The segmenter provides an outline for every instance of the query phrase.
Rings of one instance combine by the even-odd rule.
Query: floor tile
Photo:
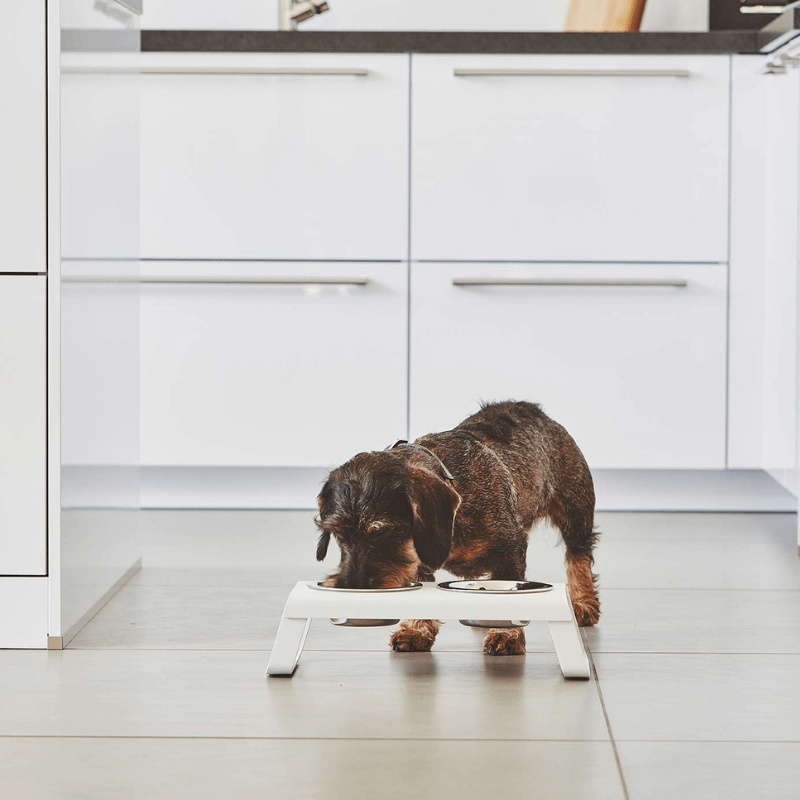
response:
[[[131,586],[171,586],[175,587],[188,586],[205,587],[250,586],[267,587],[271,586],[292,587],[297,579],[295,573],[300,571],[290,565],[271,568],[258,568],[232,567],[212,568],[191,567],[187,568],[143,566],[126,585]],[[326,573],[317,569],[311,572],[309,579],[323,579]]]
[[[596,568],[603,588],[659,588],[800,590],[800,559],[797,555],[796,516],[790,514],[606,513],[596,515],[601,536],[596,553]],[[254,569],[269,575],[284,574],[293,580],[315,579],[335,569],[339,553],[333,545],[325,562],[319,565],[314,558],[317,534],[312,511],[146,511],[142,513],[143,566],[147,567],[207,570],[210,581],[231,583],[231,571],[244,570],[251,581]],[[533,580],[564,582],[564,549],[557,531],[544,522],[530,536],[526,576]],[[143,575],[136,582],[151,580]]]
[[[736,741],[800,741],[800,655],[736,655],[614,654],[603,653],[593,655],[613,736],[619,740]]]
[[[607,513],[599,523],[600,536],[596,550],[594,571],[598,574],[600,589],[697,589],[800,590],[800,559],[797,554],[796,528],[786,524],[785,515],[738,515],[747,518],[748,525],[731,523],[737,534],[730,539],[724,539],[722,522],[709,518],[735,515],[671,514],[630,515]],[[558,532],[543,524],[530,535],[527,560],[527,579],[551,582],[565,581],[564,550]],[[771,529],[763,517],[776,518]],[[638,518],[634,525],[629,516]]]
[[[705,800],[753,800],[757,798],[772,800],[796,800],[800,793],[800,743],[708,742],[685,743],[665,742],[618,742],[617,746],[631,800],[675,800],[679,798],[701,798]]]
[[[9,796],[37,800],[105,800],[109,798],[168,798],[172,800],[217,800],[221,798],[360,798],[373,796],[386,800],[406,800],[410,797],[485,798],[501,793],[507,797],[524,797],[535,785],[537,796],[550,796],[570,800],[622,800],[623,794],[611,744],[600,742],[352,741],[310,740],[34,739],[0,739],[0,783]]]
[[[584,630],[592,652],[713,653],[800,653],[800,591],[775,591],[681,590],[677,591],[606,589],[602,593],[602,617],[598,626]]]
[[[175,582],[171,584],[131,583],[124,587],[69,644],[69,649],[184,649],[207,650],[266,650],[272,648],[283,608],[292,586],[283,578],[283,585],[200,586]],[[394,627],[366,628],[355,629],[335,626],[327,620],[314,620],[305,647],[309,650],[368,650],[389,651],[388,641]],[[463,626],[455,619],[443,624],[435,646],[436,651],[466,651],[481,652],[485,632]],[[543,623],[532,623],[526,628],[528,652],[554,652],[548,626]],[[142,573],[145,577],[151,571],[145,568]]]
[[[141,511],[140,528],[144,565],[149,566],[188,568],[192,567],[218,569],[235,568],[252,569],[256,567],[267,569],[292,564],[315,566],[315,554],[318,532],[314,524],[315,511],[184,510],[154,511]]]
[[[0,735],[29,735],[390,738],[606,740],[608,733],[594,681],[564,681],[553,653],[500,658],[470,653],[429,653],[425,654],[305,652],[293,678],[264,678],[268,654],[243,652],[65,650],[60,652],[10,651],[0,652]]]
[[[601,588],[630,588],[760,590],[800,590],[800,560],[797,555],[796,544],[781,545],[757,539],[751,542],[732,542],[728,543],[677,541],[651,542],[606,540],[598,548],[595,570],[599,575]]]
[[[265,650],[272,647],[283,606],[292,587],[258,586],[197,586],[127,585],[82,629],[68,645],[69,649],[156,649]]]
[[[735,541],[742,542],[762,541],[782,546],[789,545],[797,540],[797,515],[792,513],[704,513],[682,512],[656,513],[632,512],[597,512],[596,522],[604,540],[657,542],[672,541],[700,541],[724,543]]]
[[[373,650],[382,651],[388,649],[388,642],[394,627],[366,628],[351,628],[335,626],[326,620],[315,620],[311,626],[305,648],[313,650]],[[457,620],[448,620],[442,624],[432,652],[482,652],[483,640],[487,631],[483,629],[473,628],[461,625]],[[526,636],[526,649],[528,653],[554,653],[554,648],[547,624],[540,622],[532,622],[525,628]]]

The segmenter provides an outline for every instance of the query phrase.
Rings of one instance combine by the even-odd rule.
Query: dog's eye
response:
[[[367,526],[367,532],[372,533],[378,532],[385,528],[386,524],[384,522],[376,520],[372,522]]]

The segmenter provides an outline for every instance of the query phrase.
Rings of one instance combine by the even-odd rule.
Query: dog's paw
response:
[[[588,627],[593,626],[600,620],[600,604],[598,598],[594,597],[592,598],[580,598],[573,601],[573,608],[577,622],[580,627]]]
[[[415,621],[411,624],[404,624],[393,633],[390,639],[392,650],[400,652],[422,652],[430,650],[435,640],[438,628],[435,623],[424,621]]]
[[[484,641],[484,653],[492,655],[521,655],[526,653],[526,641],[524,629],[518,628],[506,628],[504,629],[490,629]]]

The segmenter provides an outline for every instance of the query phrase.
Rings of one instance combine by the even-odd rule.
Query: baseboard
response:
[[[594,470],[598,511],[613,511],[796,512],[797,498],[762,470]],[[145,467],[141,468],[141,507],[156,509],[180,508],[237,509],[311,509],[316,507],[316,497],[327,473],[325,467],[291,468],[223,467]]]
[[[674,511],[723,512],[797,512],[798,499],[763,470],[597,470],[593,472],[597,499],[597,509],[603,511]]]

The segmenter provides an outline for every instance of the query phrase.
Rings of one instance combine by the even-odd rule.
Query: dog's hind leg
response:
[[[594,562],[593,551],[598,534],[594,529],[594,491],[577,494],[564,493],[555,495],[550,504],[548,515],[551,521],[560,531],[566,547],[566,561],[567,585],[577,621],[580,626],[594,626],[600,619],[600,603],[597,592],[596,577],[591,570]]]

